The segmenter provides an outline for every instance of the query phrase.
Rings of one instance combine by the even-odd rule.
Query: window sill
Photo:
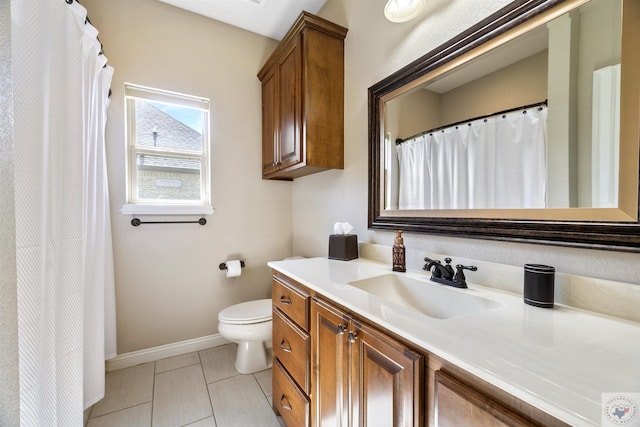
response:
[[[148,205],[128,204],[124,204],[119,211],[124,215],[212,215],[215,211],[211,205],[204,205],[200,206],[190,205],[187,206],[183,205]]]

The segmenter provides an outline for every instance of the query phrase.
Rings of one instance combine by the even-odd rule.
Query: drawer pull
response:
[[[355,343],[355,342],[357,338],[357,333],[350,331],[348,335],[348,340],[349,338],[350,343]]]
[[[338,327],[338,334],[343,335],[347,328],[346,329],[346,325],[342,324],[339,324]]]
[[[280,404],[282,408],[283,408],[290,411],[292,410],[292,408],[288,400],[288,398],[287,400],[284,394],[283,394],[280,400]]]
[[[280,302],[286,305],[291,305],[291,300],[285,297],[286,296],[281,296],[280,298]]]
[[[285,346],[285,339],[282,339],[280,345],[280,349],[286,352],[292,352],[292,348],[289,346]]]

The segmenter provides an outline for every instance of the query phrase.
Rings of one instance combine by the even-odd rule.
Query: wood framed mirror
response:
[[[640,134],[640,3],[632,0],[517,0],[369,88],[369,194],[368,219],[370,228],[455,236],[640,252],[639,192]],[[432,144],[418,154],[403,154],[406,144]],[[461,142],[461,151],[454,151],[443,135],[450,133]],[[514,143],[522,135],[540,135],[533,143]],[[510,124],[511,133],[500,130],[512,114],[516,124]],[[537,124],[535,130],[522,124],[522,116]],[[508,150],[519,144],[525,147],[515,155]],[[499,168],[506,165],[517,174],[516,178]],[[470,133],[483,134],[479,142],[471,138]],[[440,154],[434,146],[446,146],[445,154]],[[488,141],[493,148],[490,155],[485,152]],[[416,172],[415,163],[428,164]]]

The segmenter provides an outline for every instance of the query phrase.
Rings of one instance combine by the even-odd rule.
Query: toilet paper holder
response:
[[[226,270],[227,268],[226,262],[225,264],[224,262],[219,264],[219,269],[222,270]],[[241,268],[244,268],[245,266],[245,262],[241,260],[240,263]]]

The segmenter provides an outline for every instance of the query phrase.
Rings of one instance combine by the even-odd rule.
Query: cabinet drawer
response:
[[[282,314],[278,309],[274,309],[273,318],[273,353],[279,360],[300,387],[305,393],[309,394],[310,379],[309,370],[310,339],[307,333],[295,325]]]
[[[309,426],[309,414],[310,404],[308,398],[304,395],[285,371],[281,364],[275,359],[273,365],[273,406],[275,411],[279,413],[288,427]]]
[[[272,281],[272,294],[273,304],[305,331],[309,330],[308,317],[308,313],[309,295],[298,289],[296,289],[289,285],[274,277]]]

